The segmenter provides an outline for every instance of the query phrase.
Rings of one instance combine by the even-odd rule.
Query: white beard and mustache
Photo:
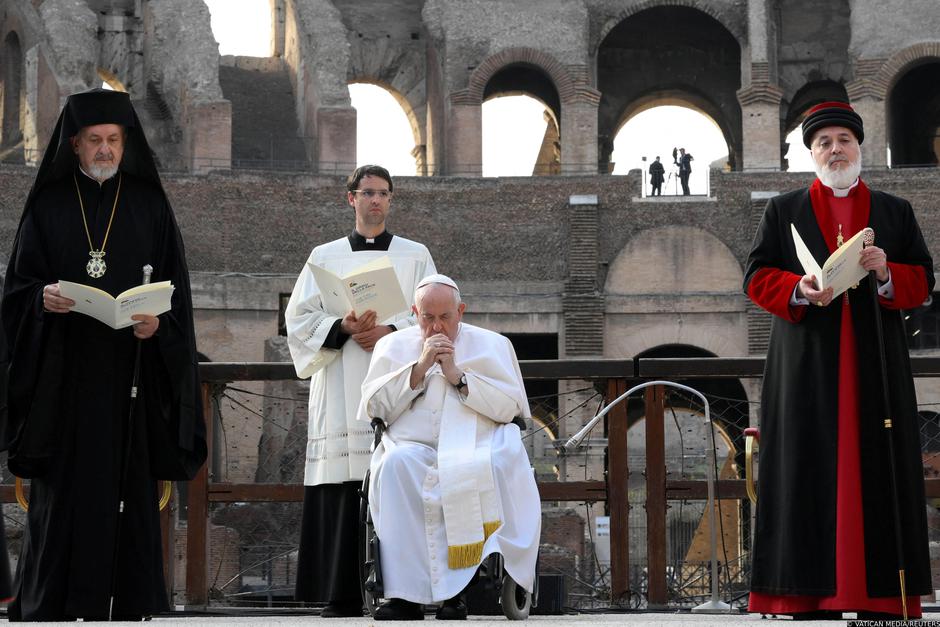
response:
[[[834,189],[846,189],[852,186],[860,174],[862,163],[862,155],[860,150],[857,160],[853,162],[845,158],[833,157],[825,166],[820,166],[819,163],[814,161],[815,169],[817,176],[824,185]],[[829,164],[840,160],[848,164],[836,170],[830,168]]]
[[[97,163],[90,164],[88,174],[93,178],[100,182],[107,180],[114,176],[118,170],[118,166],[114,165],[100,165]]]

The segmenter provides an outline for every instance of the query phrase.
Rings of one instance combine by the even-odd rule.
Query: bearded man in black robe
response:
[[[9,613],[11,620],[60,620],[107,617],[138,618],[169,610],[163,572],[157,481],[190,479],[206,459],[205,426],[202,418],[189,281],[180,233],[128,94],[98,89],[70,96],[58,120],[21,218],[3,288],[2,323],[9,372],[5,411],[0,412],[0,446],[9,452],[8,465],[14,475],[31,478],[28,515]],[[170,280],[175,287],[171,310],[158,316],[137,315],[134,327],[115,330],[91,317],[69,311],[74,302],[59,293],[59,279],[93,286],[114,296],[141,283],[143,265],[152,265],[154,281]],[[134,415],[129,419],[135,355],[139,345],[141,361]],[[123,512],[118,526],[118,506],[122,469],[126,478]],[[124,470],[125,441],[130,442],[129,464]]]
[[[868,188],[859,177],[864,134],[861,117],[847,103],[825,102],[810,110],[802,125],[803,139],[816,164],[817,178],[811,186],[770,199],[748,259],[744,288],[750,299],[774,315],[761,399],[761,457],[755,542],[753,551],[750,611],[807,618],[838,618],[842,612],[858,612],[861,619],[901,616],[902,606],[885,418],[892,419],[891,440],[897,462],[897,488],[909,616],[921,616],[919,596],[931,592],[922,460],[916,399],[901,311],[922,305],[935,287],[933,262],[909,202]],[[856,262],[875,276],[884,332],[890,407],[888,416],[882,415],[882,388],[870,276],[834,299],[832,287],[820,291],[815,277],[803,272],[791,233],[792,223],[820,266],[837,247],[867,226],[875,231],[875,245],[865,248]]]

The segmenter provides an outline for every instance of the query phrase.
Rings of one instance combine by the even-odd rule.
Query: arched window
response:
[[[613,144],[613,174],[625,174],[633,169],[642,169],[644,184],[644,195],[650,195],[649,168],[658,155],[665,169],[665,180],[661,190],[663,195],[682,195],[682,190],[679,181],[677,164],[672,151],[682,148],[693,157],[689,185],[692,195],[708,195],[710,166],[726,169],[728,160],[728,145],[721,130],[712,118],[687,106],[666,105],[647,108],[629,117],[617,132]]]
[[[401,103],[391,92],[375,84],[363,83],[349,84],[349,91],[352,105],[357,111],[357,166],[368,164],[376,164],[385,167],[393,175],[412,176],[416,175],[417,167],[414,150],[416,144],[414,130],[406,112]]]
[[[542,102],[524,94],[491,98],[482,105],[482,151],[483,159],[482,170],[483,176],[522,176],[556,174],[559,162],[560,148],[557,124]]]
[[[608,31],[599,44],[597,52],[597,87],[603,95],[598,112],[601,163],[612,160],[613,140],[625,121],[650,106],[673,104],[689,105],[711,117],[721,130],[727,147],[723,150],[732,169],[738,168],[742,139],[741,108],[736,95],[741,85],[741,47],[737,37],[726,25],[704,11],[687,6],[656,6],[628,15]],[[703,156],[696,155],[693,171],[708,169]],[[685,137],[669,141],[668,150],[691,141]],[[658,125],[655,130],[662,134],[674,129]],[[615,161],[624,161],[623,148]],[[672,155],[660,154],[663,160]]]
[[[917,65],[903,74],[893,86],[888,101],[890,164],[894,166],[936,166],[940,157],[940,59],[931,59]]]

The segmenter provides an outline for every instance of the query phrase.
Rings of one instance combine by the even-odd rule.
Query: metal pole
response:
[[[117,574],[123,515],[125,507],[126,485],[133,440],[134,415],[138,393],[142,340],[138,339],[136,343],[135,358],[130,396],[129,410],[120,471],[119,486],[119,499],[112,557],[112,567],[110,577],[108,617],[108,621],[112,621],[117,581]],[[150,283],[153,268],[148,264],[142,267],[142,284],[146,285]]]

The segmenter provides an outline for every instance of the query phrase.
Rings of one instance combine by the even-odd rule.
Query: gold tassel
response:
[[[483,541],[462,545],[448,546],[448,567],[451,569],[458,569],[470,567],[478,565],[482,560]]]
[[[491,522],[484,522],[484,543],[501,525],[501,520],[496,520]]]

